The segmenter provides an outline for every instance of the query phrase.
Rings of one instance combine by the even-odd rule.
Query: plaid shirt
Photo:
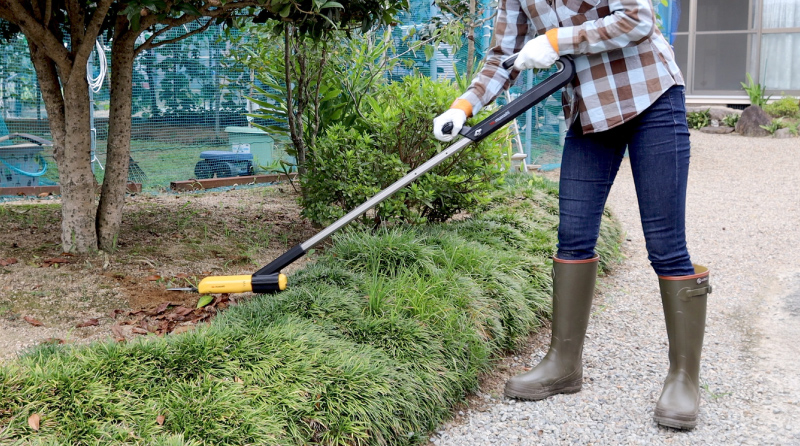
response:
[[[506,57],[519,51],[534,34],[547,35],[559,55],[574,55],[577,76],[565,89],[562,97],[566,121],[570,127],[579,113],[583,133],[600,132],[619,125],[637,116],[652,104],[664,92],[673,85],[683,85],[683,78],[675,61],[673,51],[656,26],[651,0],[501,0],[495,25],[491,48],[487,54],[485,66],[478,74],[465,94],[460,97],[471,105],[473,115],[516,81],[519,71],[508,72],[499,65]]]

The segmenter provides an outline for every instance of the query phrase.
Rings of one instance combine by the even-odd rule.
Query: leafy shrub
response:
[[[749,73],[746,74],[748,83],[749,84],[741,83],[742,87],[746,92],[750,99],[751,105],[755,105],[763,108],[767,103],[770,98],[765,96],[766,87],[756,83],[754,81]]]
[[[726,116],[722,119],[722,124],[729,127],[735,127],[738,122],[740,118],[740,115],[736,114],[730,114]]]
[[[768,125],[760,125],[760,127],[766,130],[771,134],[773,134],[778,130],[786,127],[786,123],[784,123],[782,118],[777,118],[779,119],[773,119],[771,123]]]
[[[302,199],[303,215],[315,222],[324,223],[340,217],[446,148],[449,144],[436,141],[431,131],[432,118],[448,108],[457,91],[450,81],[436,81],[422,77],[406,77],[402,81],[380,87],[375,96],[368,96],[363,119],[352,127],[333,125],[318,139],[309,156],[306,175],[301,181],[304,191]],[[410,222],[443,221],[460,211],[473,209],[485,199],[494,182],[505,169],[504,144],[508,137],[508,132],[502,129],[479,144],[470,145],[378,206],[371,216],[376,224],[388,220],[401,220]]]
[[[764,111],[774,117],[780,118],[783,117],[792,117],[800,115],[800,104],[798,104],[798,99],[791,97],[784,97],[776,101],[763,107]]]
[[[704,111],[692,112],[687,113],[687,121],[690,128],[695,129],[699,129],[710,125],[711,118],[710,115],[710,108]]]

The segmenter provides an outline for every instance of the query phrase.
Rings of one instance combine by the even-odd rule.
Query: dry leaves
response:
[[[148,281],[157,281],[161,279],[161,276],[157,275],[150,275],[146,277],[147,282]]]
[[[76,328],[82,328],[99,325],[99,321],[97,318],[93,318],[81,323],[80,323],[76,325]]]
[[[28,423],[29,427],[35,431],[38,431],[40,427],[40,423],[41,419],[39,414],[33,413],[35,414],[30,415],[28,419]]]
[[[160,425],[160,426],[164,424],[165,420],[165,416],[163,415],[158,415],[156,419],[157,424]]]
[[[115,337],[115,341],[121,342],[125,341],[125,337],[123,333],[120,325],[116,324],[115,324],[111,326],[111,329]]]
[[[30,316],[24,316],[23,319],[27,322],[33,326],[44,326],[44,324],[40,321]]]
[[[143,335],[150,333],[161,335],[176,332],[182,332],[190,329],[192,325],[208,321],[216,315],[217,311],[226,308],[230,303],[230,294],[222,294],[214,297],[213,301],[202,308],[193,308],[180,305],[175,305],[170,302],[163,302],[155,308],[131,311],[115,310],[110,313],[111,317],[118,320],[117,324],[111,327],[116,336],[115,326],[122,336],[121,325],[130,325],[132,333]]]
[[[70,259],[63,257],[55,257],[57,258],[52,258],[43,260],[42,263],[41,267],[49,267],[55,264],[66,264],[70,263]]]
[[[4,267],[18,263],[18,259],[14,258],[3,258],[5,259],[0,259],[0,267]]]

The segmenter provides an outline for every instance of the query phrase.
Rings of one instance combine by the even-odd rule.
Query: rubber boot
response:
[[[582,372],[582,350],[589,319],[597,272],[599,255],[591,259],[574,261],[562,260],[554,257],[553,272],[553,309],[551,341],[549,351],[539,364],[531,370],[508,380],[505,387],[505,396],[512,398],[530,400],[540,400],[559,393],[574,393],[581,390],[583,377]]]
[[[658,276],[669,342],[669,351],[670,369],[654,412],[654,419],[658,424],[679,429],[692,429],[696,427],[701,393],[699,379],[701,353],[705,328],[707,296],[712,290],[709,280],[709,272],[706,267],[694,265],[696,274],[689,276],[668,277]]]

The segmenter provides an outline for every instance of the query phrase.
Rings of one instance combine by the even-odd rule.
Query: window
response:
[[[687,95],[698,95],[744,96],[740,82],[745,82],[747,73],[751,74],[755,81],[764,85],[771,94],[787,93],[800,96],[800,0],[669,0],[681,10],[676,32],[671,37],[677,63],[683,72],[687,86]]]

